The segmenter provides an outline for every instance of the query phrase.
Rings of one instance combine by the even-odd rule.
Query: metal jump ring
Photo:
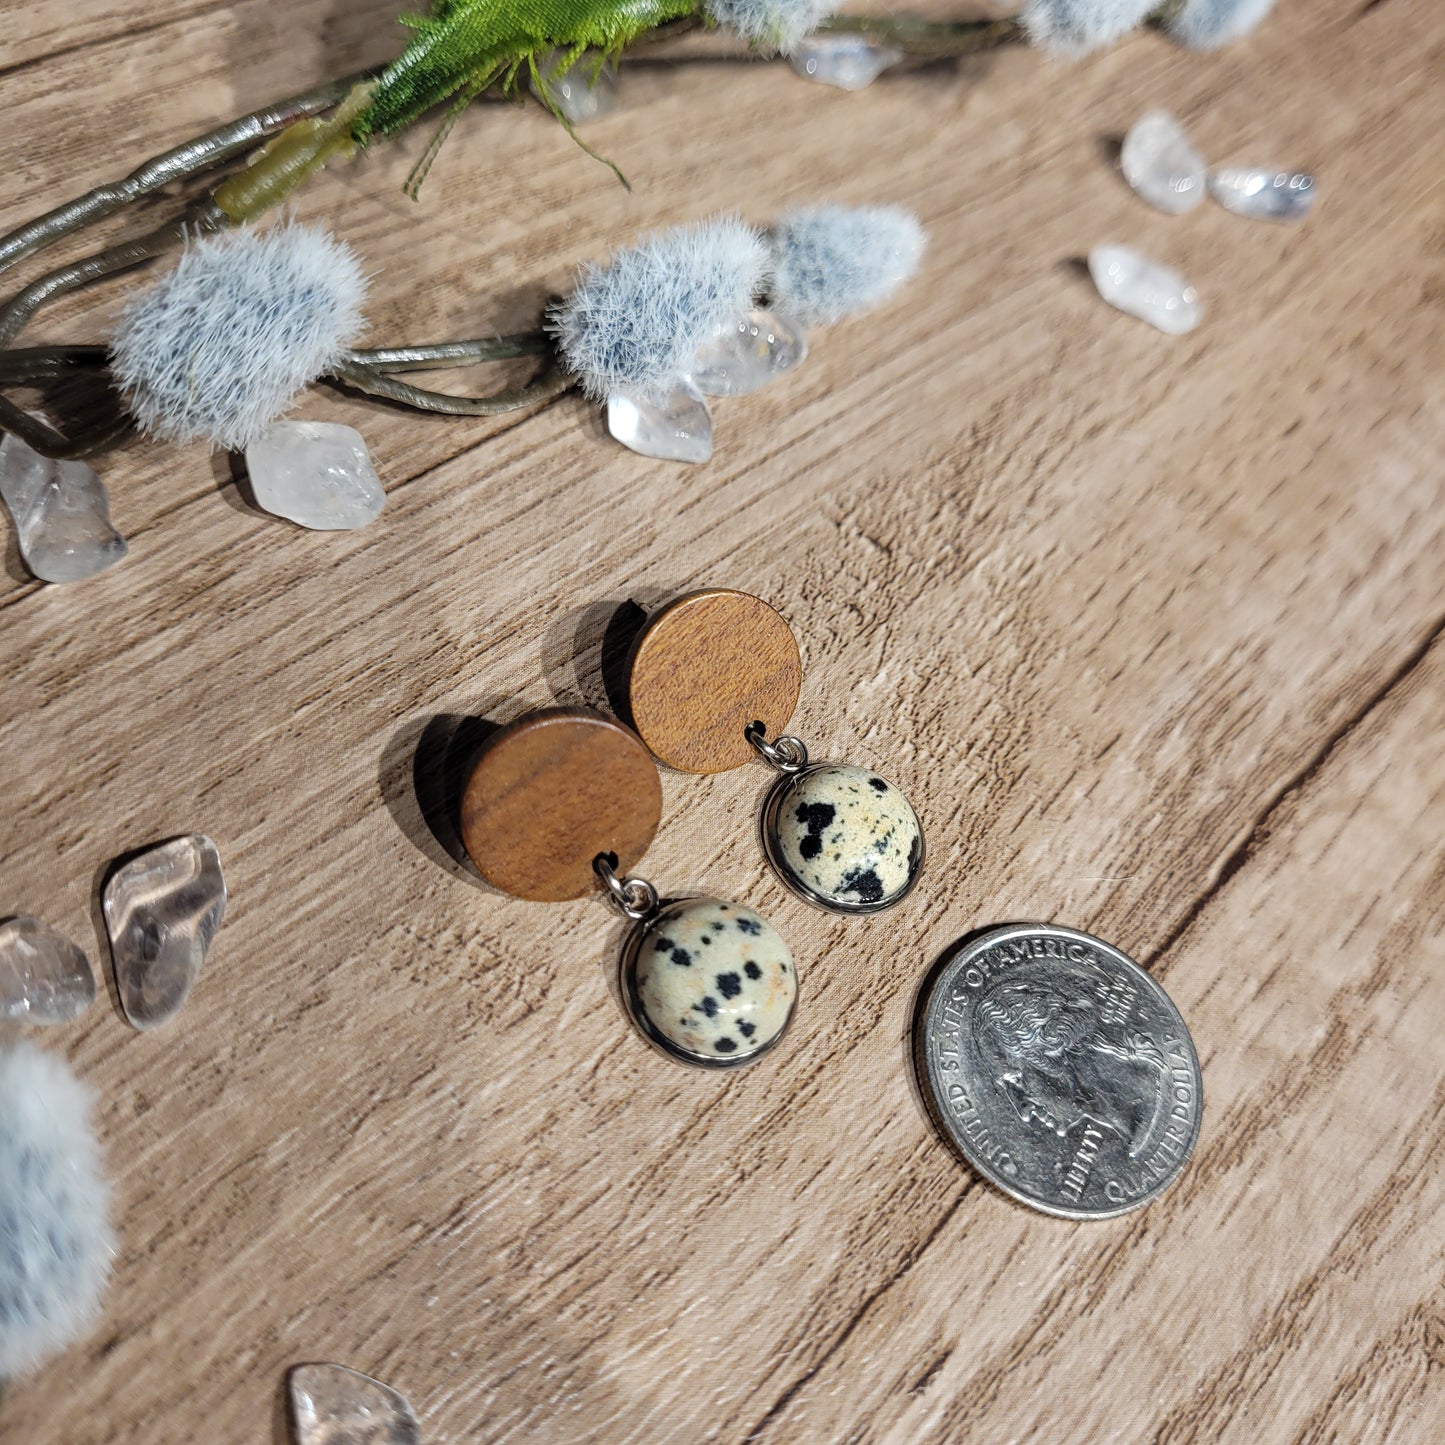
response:
[[[656,912],[659,906],[659,896],[654,886],[646,880],[638,877],[618,878],[616,871],[617,860],[616,854],[598,854],[594,862],[594,869],[607,888],[614,903],[625,916],[636,921],[644,920]]]
[[[764,726],[754,721],[745,730],[745,736],[766,761],[785,775],[800,772],[808,763],[808,750],[802,740],[792,735],[782,734],[772,744],[766,740]]]

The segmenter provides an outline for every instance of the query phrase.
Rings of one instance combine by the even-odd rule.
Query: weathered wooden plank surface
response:
[[[4,1400],[0,1438],[31,1442],[271,1440],[284,1367],[322,1357],[377,1373],[411,1395],[430,1440],[1425,1440],[1438,1432],[1442,1400],[1442,798],[1441,197],[1445,23],[1429,0],[1289,0],[1251,43],[1204,59],[1146,37],[1069,70],[1023,54],[835,96],[773,67],[637,68],[624,109],[591,133],[635,183],[628,196],[534,113],[489,109],[466,116],[415,206],[398,191],[422,137],[322,179],[299,209],[329,219],[367,258],[376,340],[426,339],[526,324],[573,266],[648,226],[731,207],[757,218],[823,196],[913,204],[932,236],[924,278],[881,315],[818,334],[808,365],[784,386],[718,407],[718,457],[687,472],[620,452],[576,398],[532,418],[457,423],[382,412],[317,392],[305,412],[363,426],[390,490],[383,517],[356,535],[306,535],[247,508],[223,463],[196,450],[129,448],[105,468],[130,558],[105,578],[63,590],[26,581],[12,545],[0,587],[0,793],[6,806],[0,911],[34,911],[100,951],[93,900],[102,867],[126,848],[192,828],[218,839],[234,900],[210,970],[176,1026],[139,1037],[106,1008],[51,1039],[99,1089],[123,1247],[98,1332]],[[802,637],[807,672],[797,728],[823,754],[878,764],[910,789],[930,833],[929,875],[897,914],[832,921],[787,898],[763,868],[752,830],[763,774],[665,778],[665,823],[646,867],[664,888],[706,887],[763,907],[794,943],[805,991],[789,1045],[735,1077],[696,1077],[651,1054],[626,1029],[607,977],[620,931],[600,904],[529,905],[496,897],[444,852],[417,802],[416,751],[460,718],[604,696],[600,631],[616,606],[698,585],[742,586],[776,602]],[[1192,1024],[1205,1070],[1206,1120],[1196,1165],[1159,1205],[1113,1224],[1073,1226],[1022,1212],[970,1177],[925,1123],[905,1063],[913,994],[929,962],[967,928],[1026,916],[1097,930],[1155,968]],[[20,7],[7,39],[0,226],[221,118],[387,52],[380,8],[122,5],[88,7],[70,39],[49,7]],[[1144,211],[1102,163],[1100,141],[1161,100],[1181,111],[1210,156],[1313,164],[1325,199],[1300,231],[1252,227],[1213,208],[1175,222]],[[1170,341],[1103,309],[1067,261],[1103,238],[1131,239],[1187,270],[1210,305],[1197,334]],[[46,323],[46,336],[95,337],[125,287]]]

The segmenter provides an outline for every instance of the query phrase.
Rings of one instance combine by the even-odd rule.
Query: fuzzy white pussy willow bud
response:
[[[735,217],[721,217],[656,233],[615,254],[607,267],[583,265],[573,291],[548,319],[568,368],[578,376],[588,396],[600,401],[619,390],[657,395],[688,371],[700,347],[733,318],[750,307],[768,279],[769,254],[761,233]]]
[[[782,218],[770,232],[774,271],[770,300],[774,308],[807,326],[829,324],[881,304],[917,272],[925,246],[924,231],[914,214],[899,207],[853,207],[828,205],[798,210]]]
[[[1242,37],[1258,26],[1271,11],[1275,0],[1183,0],[1182,5],[1166,19],[1165,26],[1171,37],[1188,47],[1206,50],[1220,47]]]
[[[102,1175],[99,1151],[90,1123],[92,1092],[76,1079],[63,1061],[25,1042],[0,1052],[0,1380],[22,1374],[81,1336],[94,1322],[111,1267],[113,1237],[107,1221],[108,1191]]]
[[[332,366],[361,329],[365,281],[356,257],[347,246],[314,227],[283,223],[263,232],[241,227],[193,242],[173,269],[125,308],[112,345],[112,371],[142,429],[157,438],[180,442],[203,440],[218,448],[243,449],[290,407],[298,393]]]
[[[730,30],[760,49],[789,55],[800,41],[837,9],[831,0],[704,0],[705,11],[718,25]]]

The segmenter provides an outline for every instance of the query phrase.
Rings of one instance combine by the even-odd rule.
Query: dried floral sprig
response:
[[[549,318],[567,366],[579,375],[586,395],[607,405],[608,427],[615,438],[644,455],[671,461],[704,462],[712,455],[713,422],[708,398],[744,395],[785,376],[805,360],[810,350],[805,328],[832,322],[880,304],[916,271],[925,243],[918,219],[900,208],[830,206],[795,211],[763,234],[729,216],[657,233],[614,255],[606,267],[583,266],[575,291],[553,308]]]
[[[0,1052],[0,1381],[20,1375],[81,1336],[96,1321],[115,1246],[107,1219],[108,1191],[102,1172],[98,1146],[89,1122],[93,1096],[60,1059],[24,1042]]]
[[[111,348],[75,346],[0,351],[0,384],[34,383],[80,369],[109,374],[136,428],[156,439],[240,450],[258,440],[307,386],[319,379],[415,409],[462,415],[496,414],[551,400],[578,384],[596,402],[622,392],[657,401],[694,370],[702,353],[762,303],[793,327],[825,325],[883,302],[916,271],[925,242],[917,218],[899,208],[829,206],[796,210],[765,232],[733,216],[721,216],[648,235],[603,265],[583,264],[572,292],[549,308],[533,332],[428,345],[353,350],[349,343],[361,327],[362,272],[351,250],[317,228],[285,222],[267,231],[231,230],[194,242],[175,267],[140,294],[123,313]],[[528,385],[479,396],[430,391],[401,380],[397,374],[528,356],[543,360],[541,374]],[[93,455],[118,438],[113,431],[75,441],[16,407],[13,429],[33,448]]]
[[[152,159],[121,180],[99,187],[0,238],[0,269],[160,188],[213,170],[263,143],[238,172],[225,178],[189,218],[194,223],[221,225],[250,221],[277,204],[316,170],[379,139],[397,134],[444,104],[454,112],[484,93],[516,94],[524,78],[566,125],[539,73],[542,64],[559,55],[548,71],[554,81],[579,64],[597,67],[633,46],[666,40],[691,27],[714,25],[730,28],[761,50],[791,50],[807,32],[855,34],[913,55],[934,58],[1029,41],[1072,49],[1101,43],[1151,18],[1189,45],[1217,44],[1243,34],[1265,16],[1273,0],[1021,0],[1017,19],[940,22],[905,16],[830,15],[831,0],[434,0],[430,15],[405,18],[413,39],[390,65],[332,82],[246,116]],[[14,329],[0,316],[0,346],[14,340]]]
[[[58,364],[53,348],[22,357],[6,353],[42,307],[64,295],[151,262],[203,234],[251,222],[280,203],[318,169],[401,131],[440,106],[448,107],[436,140],[417,169],[421,174],[454,115],[478,96],[519,94],[525,82],[571,132],[557,101],[556,81],[579,65],[598,69],[623,51],[699,27],[730,26],[761,51],[791,50],[815,24],[817,34],[853,34],[905,56],[937,58],[1033,41],[1070,53],[1099,44],[1146,18],[1186,44],[1206,49],[1246,32],[1268,12],[1270,0],[1153,0],[1153,11],[1141,0],[1020,0],[1021,18],[940,23],[907,16],[828,16],[829,0],[434,0],[429,14],[408,20],[413,39],[389,66],[336,80],[237,119],[151,159],[118,181],[107,183],[0,236],[0,271],[160,190],[196,181],[171,221],[41,275],[0,306],[0,379],[24,379]],[[362,390],[442,411],[494,411],[495,398],[452,398],[411,387],[358,355],[340,358],[335,369]],[[114,425],[83,436],[63,437],[0,395],[0,429],[16,431],[37,449],[52,455],[80,454],[115,439]],[[408,348],[391,369],[438,364],[431,348]],[[556,393],[566,378],[553,373],[523,391],[531,400]],[[460,343],[479,359],[492,359],[493,340]],[[71,348],[66,366],[96,366],[86,348]]]

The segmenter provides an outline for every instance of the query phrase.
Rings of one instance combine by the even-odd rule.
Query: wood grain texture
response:
[[[277,1389],[289,1364],[329,1358],[379,1376],[411,1397],[428,1441],[1431,1442],[1445,1420],[1445,863],[1445,599],[1441,481],[1445,14],[1430,0],[1283,0],[1256,38],[1207,58],[1146,35],[1070,68],[1022,52],[833,95],[776,67],[633,67],[623,108],[588,134],[634,181],[629,195],[531,110],[465,115],[415,206],[400,193],[422,134],[307,188],[299,214],[328,217],[366,259],[375,344],[525,327],[574,266],[652,226],[734,208],[757,219],[823,197],[910,204],[930,230],[926,271],[888,310],[820,333],[795,377],[718,408],[716,458],[698,470],[642,460],[608,444],[596,413],[574,396],[535,416],[440,422],[316,392],[304,414],[361,426],[388,487],[387,510],[363,532],[309,535],[251,509],[225,462],[193,449],[130,447],[105,467],[127,561],[86,585],[42,588],[9,556],[0,591],[1,913],[33,912],[101,953],[96,884],[109,860],[148,841],[200,829],[219,843],[233,900],[200,985],[174,1026],[139,1037],[105,1006],[46,1037],[96,1087],[122,1245],[104,1319],[93,1335],[4,1398],[0,1439],[28,1444],[280,1440]],[[915,801],[930,841],[926,883],[886,919],[833,919],[790,897],[766,870],[754,832],[765,772],[668,778],[650,874],[664,891],[706,890],[760,907],[790,941],[802,996],[786,1045],[749,1070],[704,1076],[661,1060],[629,1031],[612,990],[620,928],[593,899],[542,908],[485,890],[437,806],[477,727],[547,705],[609,705],[602,659],[611,618],[701,585],[731,585],[774,601],[802,639],[806,680],[795,728],[819,749],[886,772]],[[1206,1113],[1195,1163],[1157,1206],[1111,1223],[1070,1225],[1016,1208],[974,1179],[928,1126],[906,1064],[914,989],[936,955],[974,926],[1044,917],[1111,939],[1160,976],[1191,1026],[1204,1068]],[[390,6],[111,3],[70,44],[48,5],[13,10],[0,153],[0,225],[231,114],[388,51]],[[1181,222],[1146,211],[1103,162],[1104,142],[1155,103],[1174,107],[1213,160],[1277,159],[1317,170],[1322,200],[1302,230],[1252,226],[1211,206]],[[1070,258],[1124,238],[1188,273],[1209,307],[1196,334],[1167,339],[1101,306]],[[128,289],[123,281],[49,320],[43,336],[92,340]]]
[[[614,854],[618,873],[628,873],[641,859],[654,836],[661,815],[662,791],[658,769],[635,733],[617,721],[587,709],[552,708],[526,714],[489,736],[472,766],[460,799],[460,836],[469,855],[486,881],[515,897],[551,903],[597,895],[600,887],[594,864],[599,855]],[[443,810],[455,806],[456,800],[443,794],[437,801]]]
[[[714,588],[697,590],[664,605],[650,617],[635,641],[627,665],[627,704],[631,719],[648,748],[666,765],[688,773],[715,773],[742,766],[758,757],[746,731],[755,722],[762,722],[766,738],[775,739],[791,722],[801,692],[802,670],[798,643],[788,623],[766,601],[734,590]]]

